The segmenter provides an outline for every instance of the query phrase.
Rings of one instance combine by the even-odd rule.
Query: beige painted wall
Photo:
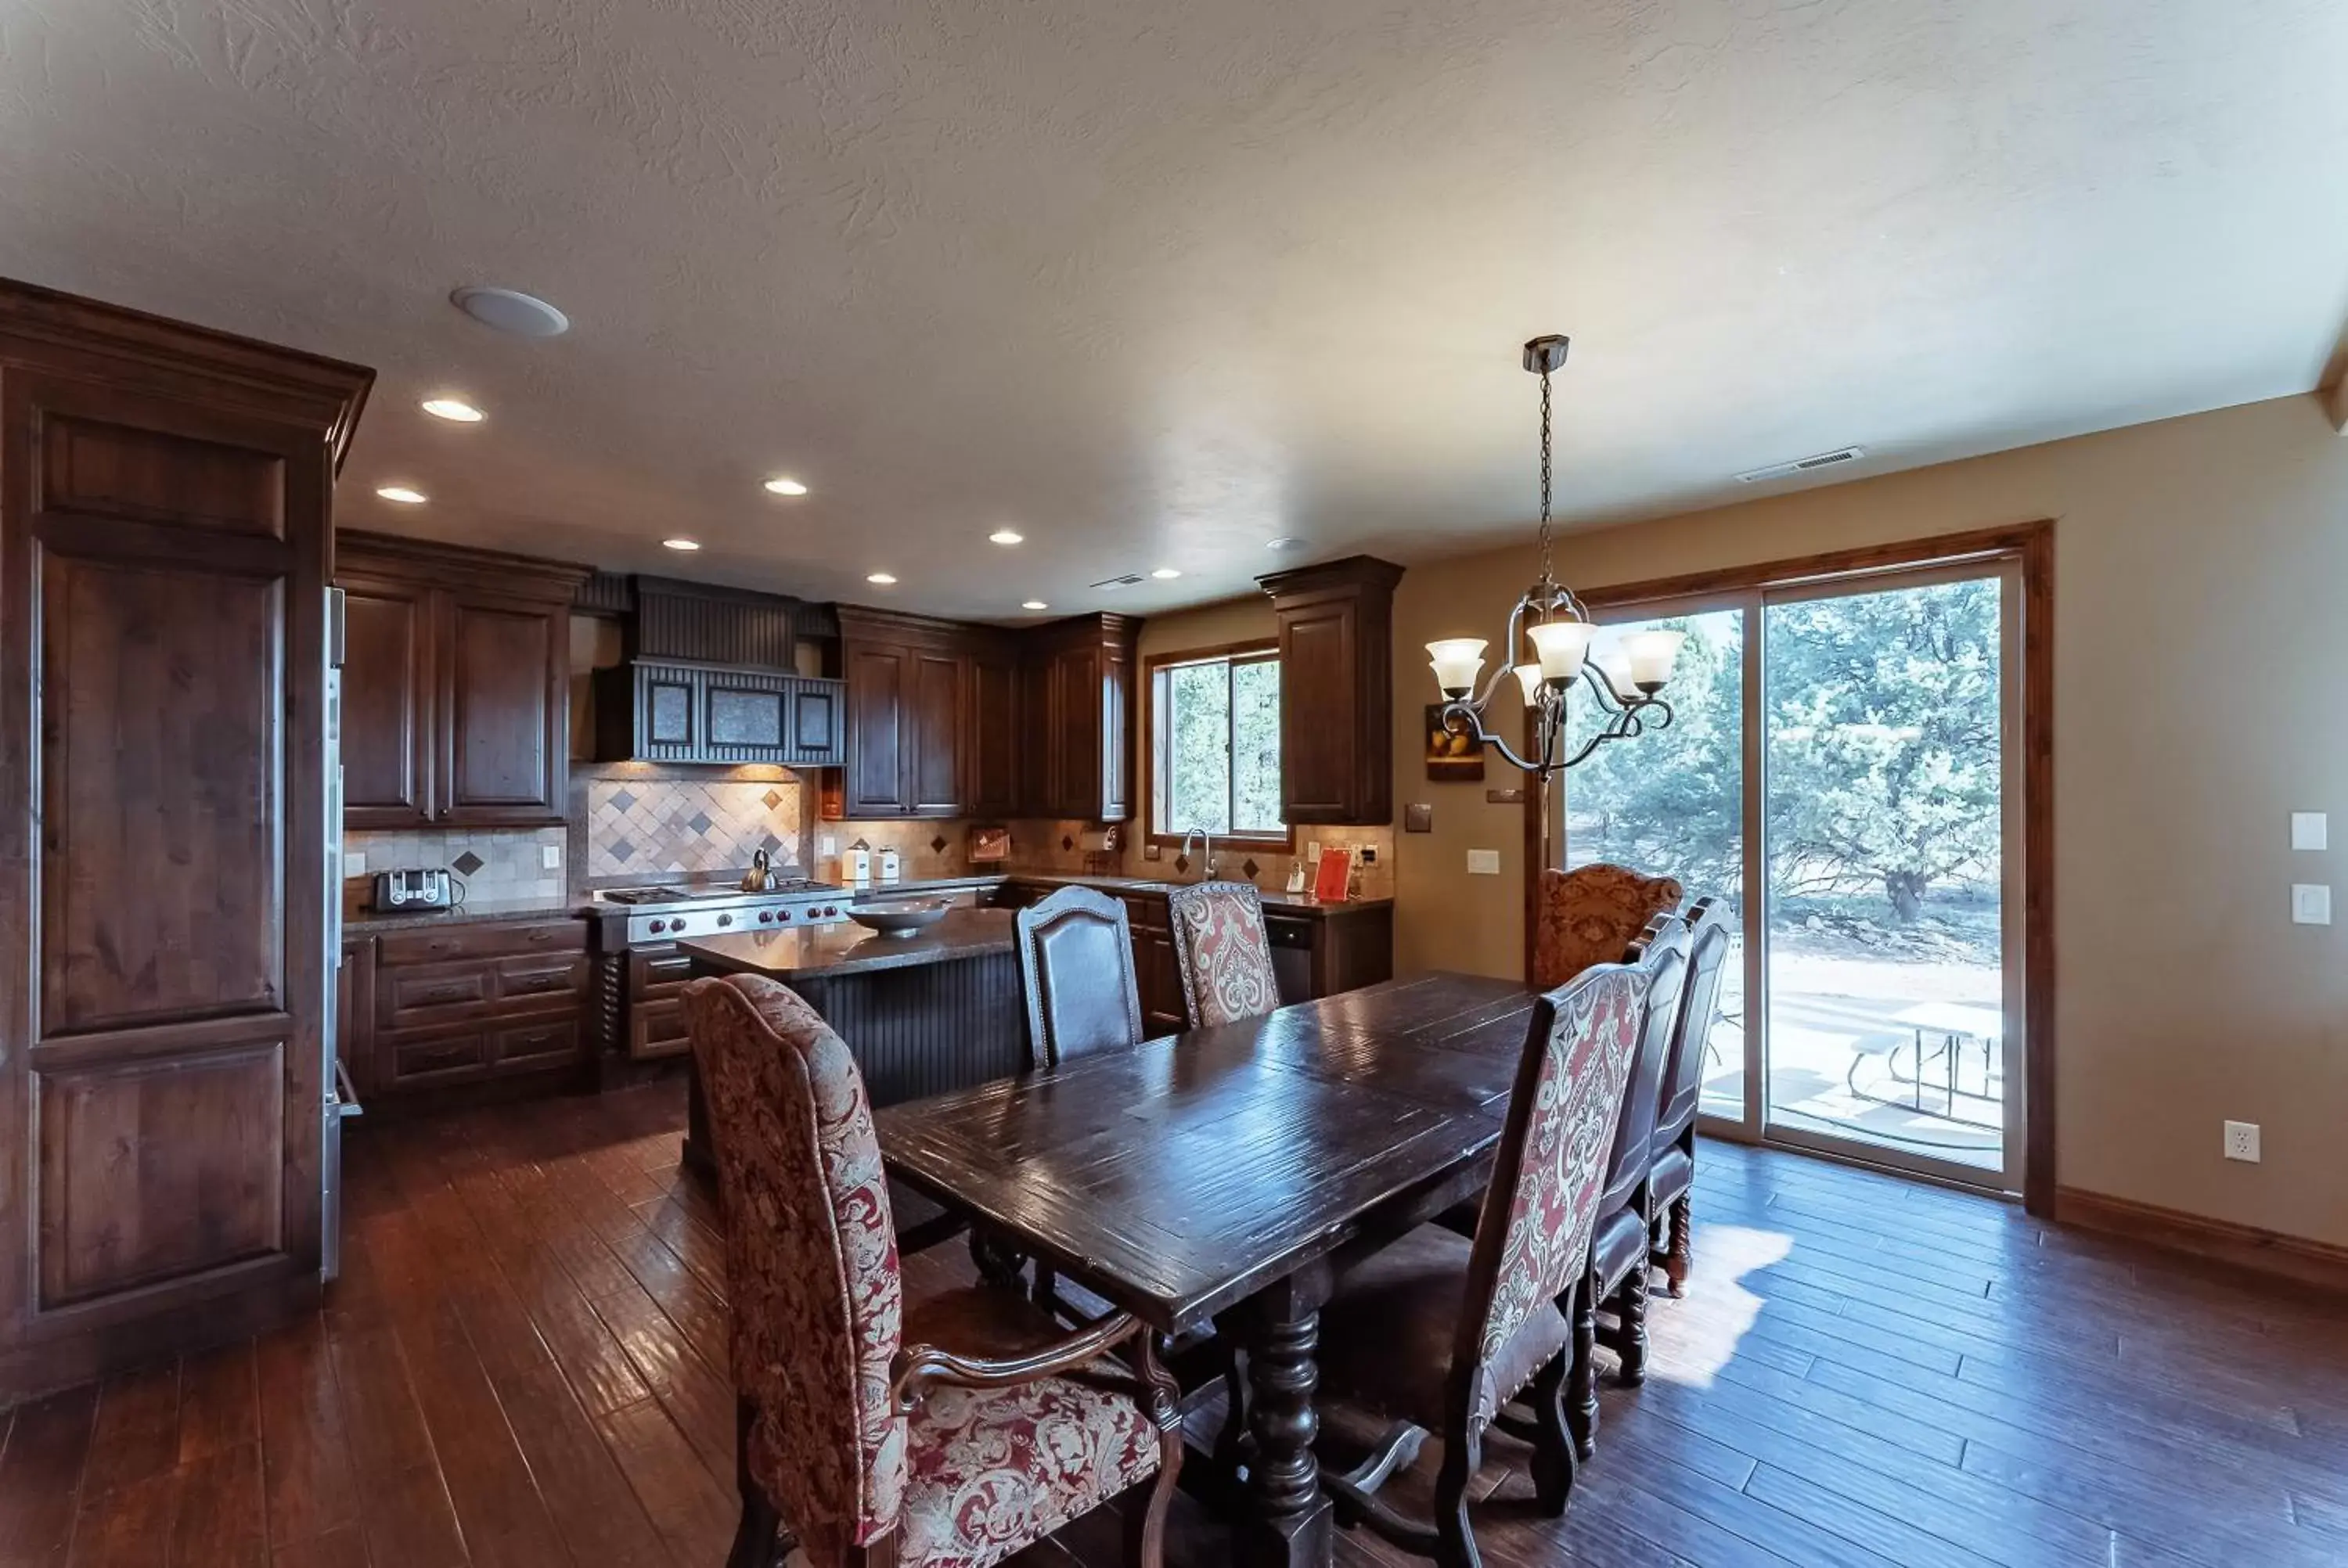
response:
[[[2348,838],[2348,453],[2314,398],[2302,395],[1560,540],[1560,575],[1581,588],[2048,517],[2055,518],[2058,1175],[2064,1184],[2348,1245],[2348,927],[2293,927],[2288,917],[2292,881],[2342,883]],[[1421,643],[1438,634],[1483,634],[1498,623],[1533,563],[1527,549],[1412,567],[1396,597],[1396,802],[1432,801],[1436,832],[1396,836],[1398,962],[1514,973],[1520,951],[1520,822],[1516,808],[1484,805],[1480,786],[1426,784],[1416,735],[1429,686]],[[2333,813],[2333,851],[2293,855],[2286,831],[2292,808]],[[2219,1156],[2221,1119],[2262,1123],[2264,1163],[2229,1163]],[[1467,847],[1498,848],[1504,876],[1468,877]]]

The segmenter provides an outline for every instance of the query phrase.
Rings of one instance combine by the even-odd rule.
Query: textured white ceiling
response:
[[[383,374],[345,473],[342,517],[361,525],[953,613],[1015,616],[1017,601],[1145,610],[1247,589],[1278,534],[1412,559],[1529,535],[1534,400],[1517,345],[1543,330],[1575,338],[1560,395],[1560,507],[1576,520],[1619,519],[1744,494],[1733,472],[1858,442],[1874,472],[2311,387],[2348,311],[2348,12],[2335,0],[0,0],[0,272],[362,361]],[[487,333],[445,302],[467,282],[540,292],[572,315],[570,336],[536,343]],[[415,406],[446,390],[486,405],[489,424],[451,428]],[[1165,563],[1185,578],[1102,596],[1086,581]],[[429,507],[396,509],[370,493],[391,480],[427,489]],[[815,488],[788,503],[757,488],[779,470]],[[657,546],[680,532],[708,547],[689,559]],[[1008,523],[1029,543],[1004,551],[983,536]]]

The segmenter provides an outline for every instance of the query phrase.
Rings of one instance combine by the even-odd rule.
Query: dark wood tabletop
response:
[[[852,922],[693,938],[678,942],[679,950],[709,971],[757,973],[783,981],[818,975],[829,977],[916,967],[1013,950],[1014,913],[1006,909],[950,909],[939,923],[905,936],[886,936]]]
[[[1251,1428],[1258,1454],[1236,1547],[1248,1563],[1318,1564],[1329,1562],[1329,1525],[1313,1463],[1312,1358],[1334,1252],[1378,1245],[1480,1190],[1492,1160],[1534,996],[1517,981],[1438,972],[1389,981],[1232,1025],[1196,1030],[878,1112],[879,1137],[892,1176],[981,1221],[1000,1237],[1169,1334],[1210,1319],[1248,1344]]]

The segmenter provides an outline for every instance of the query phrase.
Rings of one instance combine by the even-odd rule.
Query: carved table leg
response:
[[[1625,1280],[1617,1297],[1616,1310],[1622,1327],[1620,1382],[1626,1387],[1639,1387],[1645,1379],[1650,1352],[1649,1310],[1651,1285],[1646,1261],[1643,1256]]]
[[[1319,1426],[1312,1397],[1317,1383],[1318,1308],[1327,1296],[1330,1283],[1325,1268],[1316,1265],[1262,1292],[1251,1303],[1247,1354],[1248,1427],[1255,1447],[1249,1467],[1249,1494],[1245,1516],[1233,1527],[1237,1560],[1251,1568],[1323,1568],[1333,1560],[1332,1505],[1321,1492],[1313,1446]]]
[[[1572,1328],[1571,1359],[1566,1389],[1564,1416],[1578,1457],[1584,1461],[1593,1458],[1600,1409],[1595,1370],[1597,1278],[1594,1272],[1585,1277],[1575,1293]]]
[[[1686,1281],[1692,1267],[1692,1190],[1673,1200],[1669,1208],[1669,1248],[1665,1267],[1670,1295],[1675,1299],[1684,1297]]]

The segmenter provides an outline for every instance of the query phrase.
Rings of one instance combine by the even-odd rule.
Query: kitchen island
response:
[[[1014,945],[1014,914],[1008,909],[951,909],[938,924],[908,936],[887,937],[852,923],[689,938],[677,945],[697,976],[747,973],[778,980],[804,999],[849,1043],[875,1106],[940,1093],[1015,1074],[1025,1067],[1023,1010]],[[696,1070],[693,1077],[685,1157],[689,1166],[709,1168],[705,1113]]]

